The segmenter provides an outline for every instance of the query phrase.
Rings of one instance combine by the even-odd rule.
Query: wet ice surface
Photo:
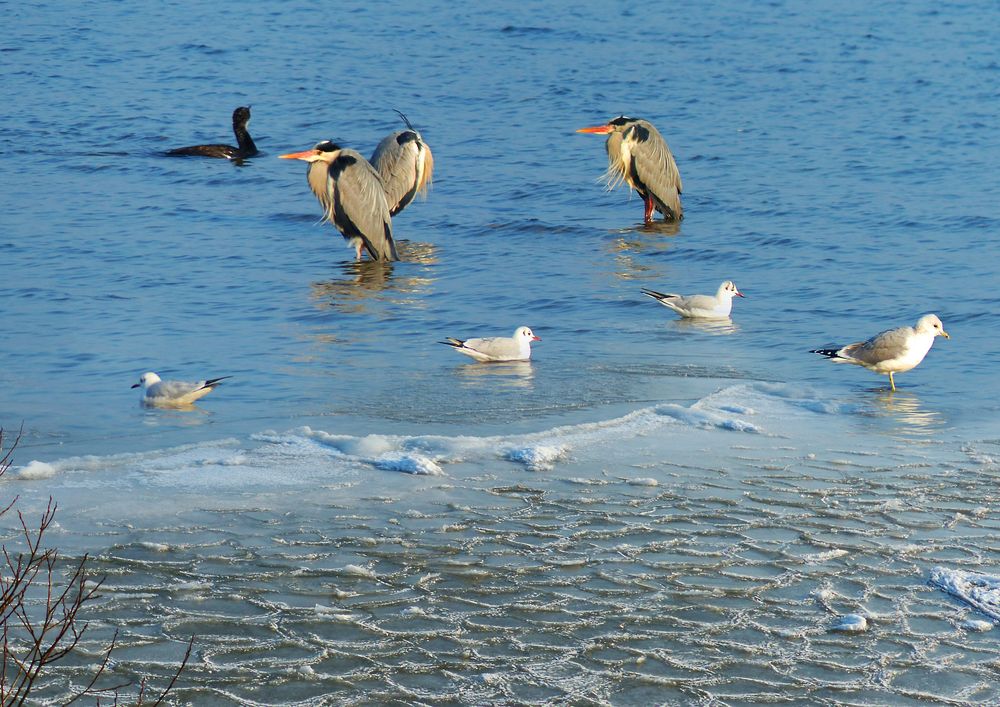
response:
[[[67,518],[65,541],[104,548],[95,554],[93,570],[108,576],[89,647],[108,639],[112,625],[122,627],[114,676],[167,675],[194,634],[196,653],[175,693],[180,700],[229,704],[346,704],[360,700],[438,703],[533,702],[629,703],[722,701],[733,705],[792,699],[844,704],[959,700],[982,704],[999,699],[994,635],[978,623],[989,619],[929,583],[933,567],[976,568],[997,563],[994,442],[954,450],[928,439],[898,437],[893,444],[816,410],[792,415],[802,401],[739,385],[685,409],[661,405],[614,419],[510,437],[352,439],[308,428],[170,452],[119,461],[135,476],[128,504],[149,504],[143,524],[134,523],[134,512],[108,502],[105,519],[84,530]],[[55,477],[100,504],[105,471],[71,470],[81,462],[70,461]],[[402,474],[379,468],[379,459],[416,454],[436,456],[439,475]],[[564,452],[540,471],[506,453],[556,443]],[[859,633],[835,628],[852,615],[868,627]],[[260,478],[263,469],[287,469],[281,483]],[[619,458],[609,462],[605,447],[613,437]],[[218,479],[228,473],[231,484],[219,493]],[[826,424],[829,433],[802,437]]]

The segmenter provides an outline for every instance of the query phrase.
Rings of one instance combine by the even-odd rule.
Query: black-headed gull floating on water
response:
[[[446,341],[440,342],[451,346],[457,351],[473,358],[478,361],[485,362],[520,361],[531,359],[531,341],[540,341],[539,337],[535,336],[529,327],[522,326],[516,329],[512,337],[471,338],[464,340],[446,337]]]
[[[213,390],[221,381],[233,377],[229,376],[195,382],[171,381],[164,381],[154,372],[145,372],[140,378],[139,382],[130,387],[134,388],[142,387],[141,403],[145,405],[161,407],[181,407],[190,405]]]
[[[643,294],[651,297],[685,318],[725,319],[730,317],[733,297],[746,297],[737,288],[733,281],[727,280],[721,284],[715,296],[703,295],[682,296],[678,294],[667,294],[647,289],[642,290]]]
[[[927,314],[920,318],[915,327],[904,326],[884,331],[862,342],[853,343],[839,348],[821,349],[809,351],[823,355],[838,363],[849,363],[862,366],[876,373],[889,376],[892,391],[896,390],[893,377],[894,373],[909,371],[922,362],[938,335],[950,339],[950,335],[944,331],[942,321],[934,314]]]

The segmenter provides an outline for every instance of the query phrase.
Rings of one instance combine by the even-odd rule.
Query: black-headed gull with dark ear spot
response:
[[[142,387],[141,401],[143,405],[162,407],[182,407],[190,405],[213,390],[221,381],[233,377],[229,376],[195,382],[169,381],[163,381],[155,372],[145,372],[140,378],[139,382],[130,387],[134,388]]]
[[[521,325],[514,333],[512,337],[471,338],[466,340],[461,340],[449,337],[441,343],[451,346],[457,351],[473,358],[478,361],[487,362],[521,361],[531,359],[531,341],[540,341],[539,337],[535,336],[530,328]]]
[[[862,342],[858,342],[837,348],[813,350],[809,352],[823,355],[838,363],[849,363],[862,366],[876,373],[889,376],[891,388],[896,391],[893,377],[894,373],[909,371],[922,362],[938,335],[950,339],[950,335],[944,331],[942,321],[935,314],[927,314],[920,318],[915,327],[905,326],[884,331]]]
[[[727,280],[721,284],[715,296],[703,295],[684,296],[677,294],[668,294],[646,289],[642,290],[643,294],[652,297],[663,305],[678,313],[681,317],[690,318],[723,319],[729,318],[731,313],[733,297],[746,297],[737,288],[734,282]]]

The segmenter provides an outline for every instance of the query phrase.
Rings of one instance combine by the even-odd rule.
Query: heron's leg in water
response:
[[[652,198],[649,196],[644,197],[645,207],[644,221],[647,225],[652,222],[652,216],[654,205]]]

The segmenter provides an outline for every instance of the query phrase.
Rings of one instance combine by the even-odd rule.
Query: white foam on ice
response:
[[[932,569],[929,579],[930,583],[979,610],[983,614],[996,621],[1000,621],[1000,577],[981,573],[955,569],[950,569],[938,566]]]

